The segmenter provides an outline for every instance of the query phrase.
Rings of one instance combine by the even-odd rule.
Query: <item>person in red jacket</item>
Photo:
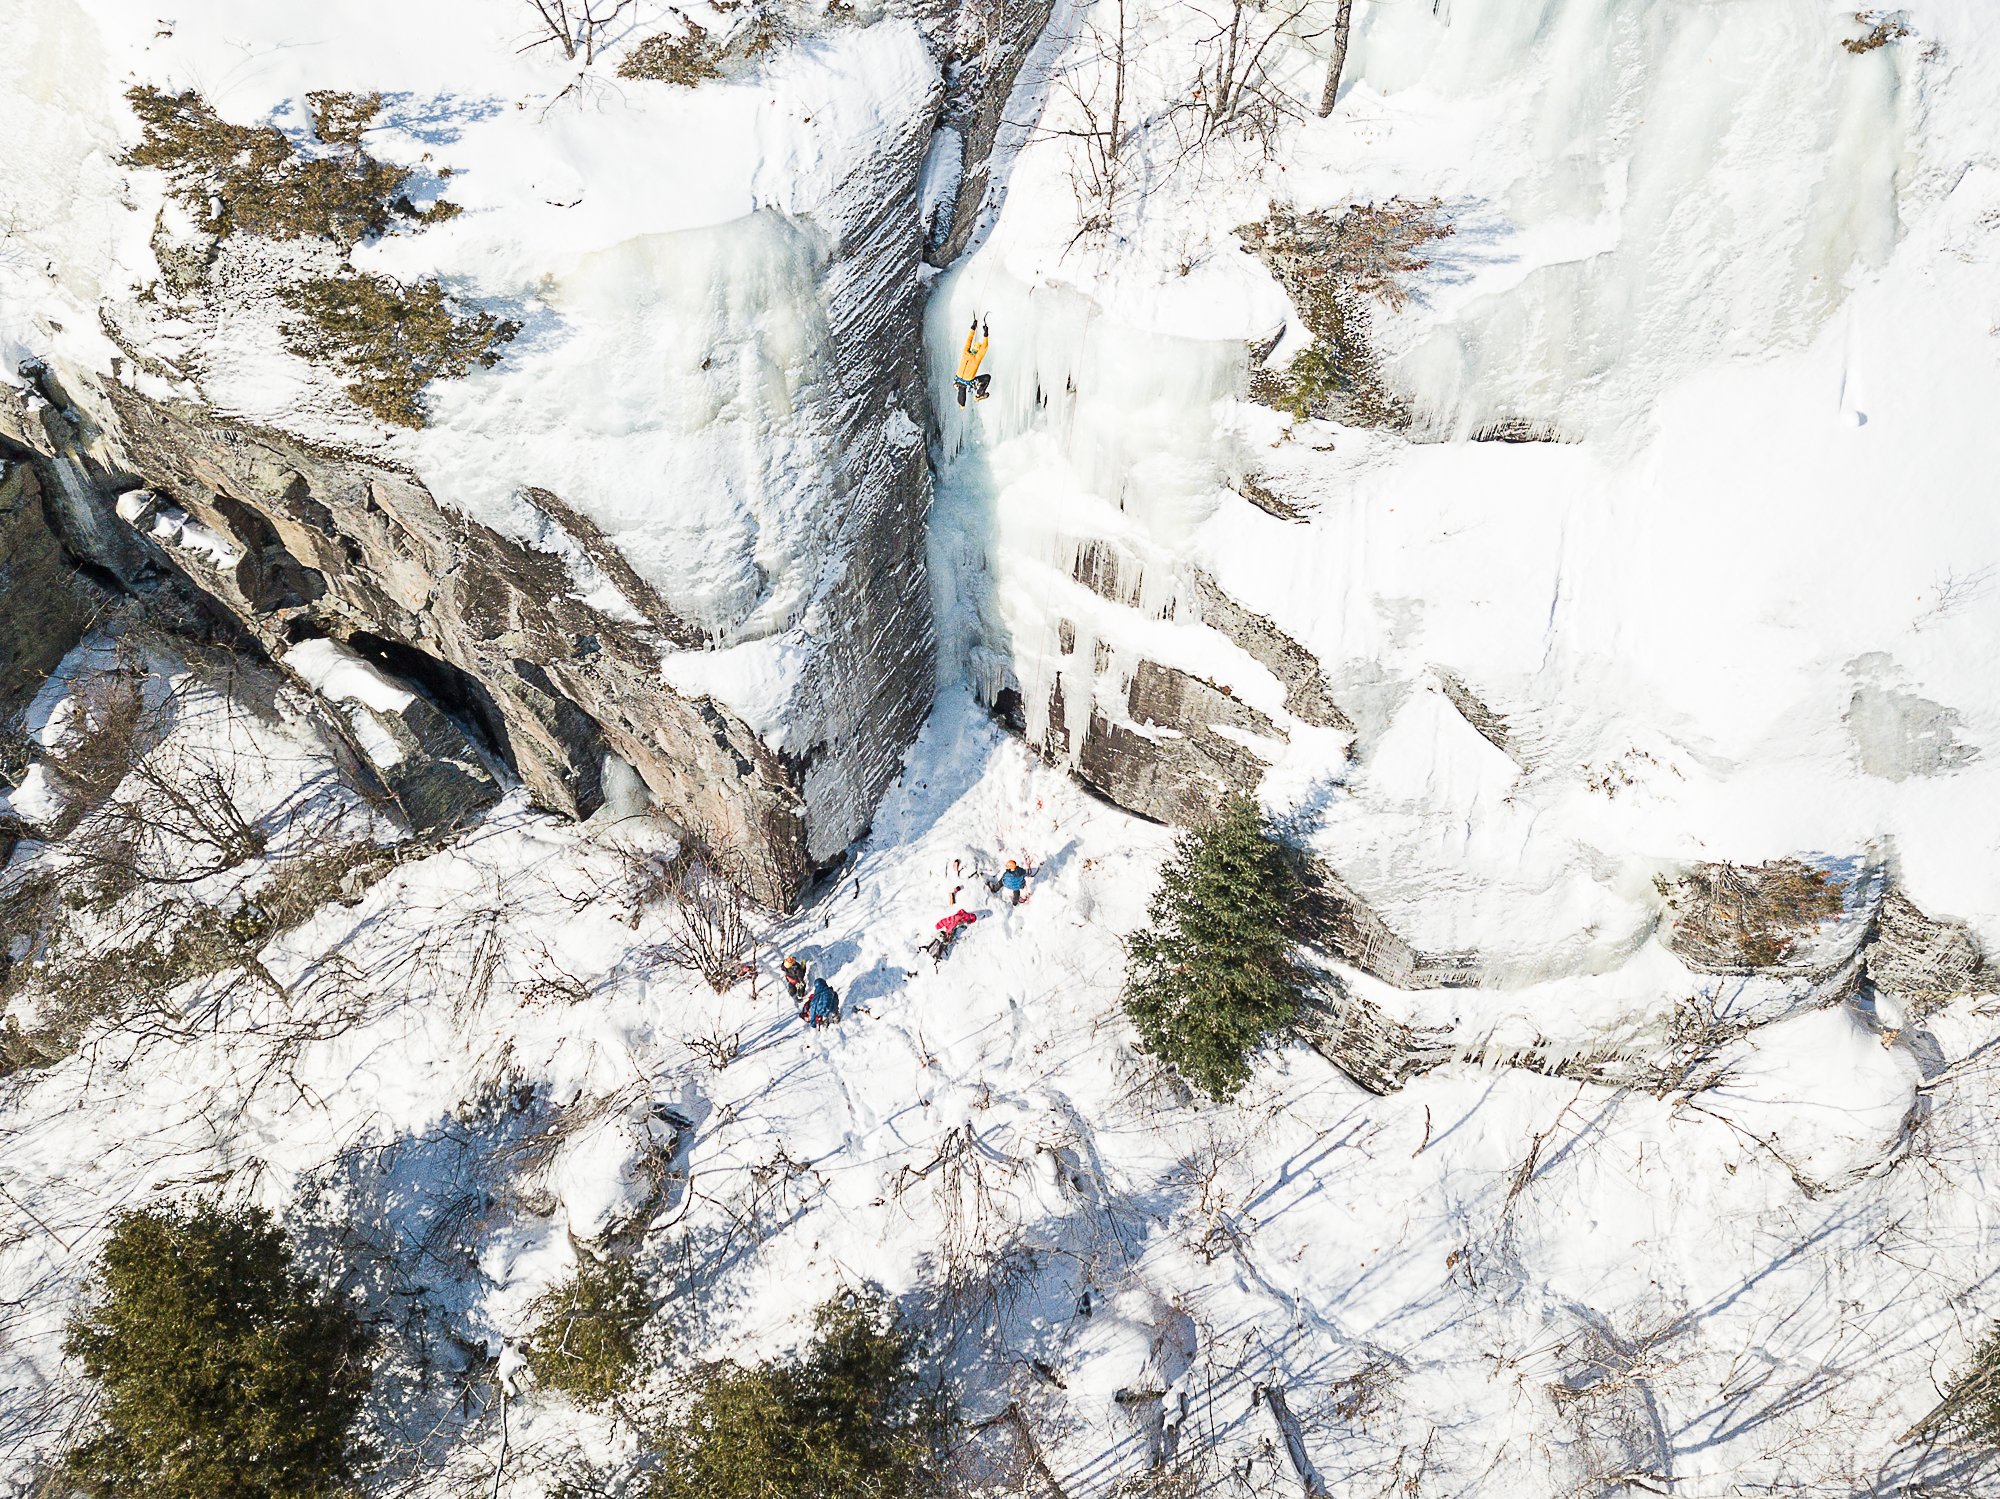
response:
[[[938,934],[923,950],[932,957],[935,966],[947,954],[960,932],[974,923],[977,919],[976,915],[960,907],[935,924]]]

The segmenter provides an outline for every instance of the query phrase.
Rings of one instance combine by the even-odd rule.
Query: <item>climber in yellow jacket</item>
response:
[[[991,374],[980,374],[980,367],[990,342],[990,333],[975,316],[960,360],[955,380],[957,403],[961,408],[966,405],[969,391],[976,401],[988,398]]]

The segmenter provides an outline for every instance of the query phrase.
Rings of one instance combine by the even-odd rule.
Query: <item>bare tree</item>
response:
[[[1329,116],[1335,103],[1344,68],[1349,42],[1353,0],[1339,0],[1334,23],[1333,49],[1317,112],[1321,118]]]
[[[670,963],[701,975],[717,993],[726,991],[748,972],[754,939],[750,924],[752,905],[740,872],[731,859],[702,842],[690,841],[672,862],[668,891],[672,903],[668,934],[660,950]]]
[[[1074,71],[1065,73],[1056,83],[1072,100],[1081,122],[1074,127],[1049,131],[1048,135],[1077,141],[1076,165],[1071,172],[1081,211],[1078,238],[1110,228],[1125,175],[1125,154],[1134,133],[1127,121],[1128,56],[1129,36],[1125,0],[1115,0],[1115,30],[1109,37],[1092,25],[1090,61],[1111,70],[1111,89],[1108,103],[1099,103],[1098,73],[1091,67],[1086,81],[1079,82]]]
[[[1283,0],[1283,4],[1263,0],[1232,0],[1229,16],[1206,45],[1214,47],[1213,63],[1203,63],[1198,94],[1203,106],[1202,135],[1211,137],[1250,118],[1268,127],[1280,113],[1295,113],[1297,106],[1279,89],[1271,87],[1265,68],[1266,53],[1280,36],[1292,31],[1315,0]]]
[[[551,43],[559,46],[567,60],[576,61],[580,56],[586,67],[593,63],[604,32],[616,19],[635,4],[637,0],[525,0],[539,19],[538,34],[520,50],[526,51]]]

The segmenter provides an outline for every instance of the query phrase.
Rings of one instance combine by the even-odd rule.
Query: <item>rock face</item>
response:
[[[830,350],[825,452],[832,474],[803,593],[811,600],[785,628],[785,650],[807,663],[786,701],[737,712],[661,665],[672,654],[709,651],[716,643],[649,585],[592,521],[554,491],[524,483],[519,495],[542,524],[501,532],[445,507],[417,476],[380,460],[223,415],[196,400],[157,394],[163,383],[64,369],[44,374],[45,402],[22,402],[7,420],[58,484],[69,549],[130,586],[168,569],[220,602],[275,659],[303,641],[328,640],[420,690],[424,699],[481,732],[542,806],[580,817],[600,805],[606,753],[632,764],[672,821],[746,851],[761,897],[784,904],[864,831],[931,705],[937,658],[924,537],[931,485],[921,433],[927,413],[922,257],[965,242],[985,190],[985,166],[1010,88],[1050,11],[1049,0],[1029,0],[993,12],[951,3],[919,5],[915,18],[950,65],[948,86],[889,122],[845,178],[801,214],[827,252],[816,288]],[[941,240],[927,243],[917,192],[942,109],[956,138],[959,166]],[[203,267],[162,266],[177,295],[199,297]],[[134,364],[150,369],[143,333],[125,339]],[[447,823],[463,814],[455,791],[435,808]]]
[[[1241,605],[1199,568],[1141,556],[1106,538],[1069,543],[1068,577],[1096,596],[1087,609],[1049,613],[1040,623],[1051,637],[1041,642],[1016,642],[1012,657],[988,682],[988,696],[1041,753],[1120,806],[1154,820],[1182,826],[1202,823],[1232,793],[1253,791],[1276,753],[1299,725],[1352,732],[1315,657],[1271,621]],[[1218,648],[1239,653],[1274,678],[1283,690],[1282,708],[1267,712],[1196,670],[1113,643],[1142,635],[1147,621],[1176,621],[1219,636]]]
[[[1989,980],[1984,956],[1973,933],[1961,924],[1928,916],[1893,885],[1883,898],[1864,960],[1868,977],[1876,987],[1900,998],[1919,1015],[1934,1010],[1953,998],[1976,992]]]
[[[992,155],[1011,91],[1053,11],[1053,0],[1003,0],[997,5],[931,6],[922,23],[946,63],[947,89],[928,162],[930,173],[943,178],[926,227],[926,260],[943,267],[963,253],[993,192]]]
[[[709,702],[675,694],[660,678],[660,652],[686,640],[685,629],[627,573],[609,572],[639,622],[613,617],[577,598],[567,562],[444,511],[416,479],[383,466],[108,383],[87,416],[72,408],[73,446],[43,455],[87,473],[99,508],[109,514],[112,495],[140,480],[196,523],[161,528],[144,507],[126,506],[131,519],[193,584],[227,607],[274,657],[305,638],[328,637],[424,691],[481,728],[543,806],[585,816],[602,803],[602,758],[608,749],[631,762],[677,820],[756,849],[766,898],[788,900],[810,869],[799,777],[740,723]],[[551,528],[587,554],[598,538],[579,519],[546,498]],[[134,565],[108,545],[99,565],[128,578]]]
[[[44,507],[41,485],[28,462],[0,459],[0,719],[11,717],[29,701],[67,651],[81,638],[91,615],[84,586],[50,526]]]
[[[283,664],[306,682],[342,717],[356,752],[417,833],[436,834],[464,827],[498,799],[501,791],[471,745],[450,718],[429,701],[405,689],[368,662],[330,640],[312,638],[286,652]]]

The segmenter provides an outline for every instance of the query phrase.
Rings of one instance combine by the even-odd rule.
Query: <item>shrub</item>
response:
[[[664,1435],[650,1499],[909,1499],[939,1492],[935,1455],[943,1421],[941,1410],[918,1389],[910,1341],[881,1297],[845,1292],[817,1310],[813,1340],[798,1360],[747,1367],[725,1363],[699,1375],[694,1401],[682,1421]]]
[[[280,289],[280,298],[302,316],[284,329],[292,350],[310,359],[334,362],[355,379],[344,388],[350,399],[387,422],[417,429],[426,423],[422,391],[432,379],[461,377],[475,365],[488,368],[500,362],[499,349],[517,334],[520,324],[481,312],[460,318],[437,280],[424,280],[407,287],[389,276],[347,272]]]
[[[789,27],[771,8],[759,6],[725,44],[713,40],[707,29],[688,17],[685,35],[659,34],[641,40],[620,63],[617,75],[628,80],[660,81],[688,88],[722,75],[723,64],[732,59],[755,59],[774,49],[792,35]]]
[[[1911,32],[1900,16],[1879,11],[1856,12],[1855,21],[1871,28],[1861,39],[1843,39],[1842,47],[1852,54],[1862,55],[1909,36]]]
[[[1255,801],[1235,795],[1210,826],[1184,834],[1163,873],[1161,886],[1148,911],[1152,924],[1129,943],[1125,1009],[1140,1032],[1143,1046],[1206,1094],[1219,1100],[1233,1097],[1248,1079],[1250,1055],[1274,1032],[1296,1019],[1302,975],[1292,959],[1305,877],[1296,852],[1275,837]]]
[[[720,64],[724,55],[723,48],[710,42],[708,30],[689,18],[685,35],[659,34],[642,39],[620,63],[617,69],[618,77],[636,81],[660,81],[688,88],[720,76]]]
[[[1898,1440],[1902,1442],[1947,1440],[1988,1448],[2000,1447],[2000,1323],[1996,1323],[1975,1347],[1966,1368],[1951,1382],[1942,1399]]]
[[[526,1362],[538,1385],[561,1392],[582,1404],[602,1404],[629,1387],[638,1358],[638,1336],[652,1309],[642,1280],[627,1263],[584,1260],[570,1279],[543,1297],[536,1307],[538,1321],[525,1350]]]
[[[228,1211],[212,1205],[130,1212],[118,1220],[98,1266],[98,1299],[71,1322],[66,1348],[101,1389],[96,1428],[65,1459],[69,1475],[84,1493],[109,1499],[142,1494],[151,1499],[323,1499],[345,1489],[355,1460],[348,1432],[370,1384],[367,1337],[351,1308],[293,1269],[291,1250],[282,1232],[262,1210]]]
[[[414,170],[378,161],[361,148],[360,140],[380,106],[380,97],[317,92],[307,96],[317,133],[330,150],[327,155],[302,156],[283,132],[272,126],[244,126],[227,123],[193,90],[172,94],[141,84],[126,94],[142,125],[142,140],[125,157],[126,164],[161,170],[169,177],[169,193],[197,216],[206,232],[222,237],[238,231],[278,239],[325,237],[344,245],[386,232],[399,217],[431,223],[454,215],[459,207],[440,201],[427,210],[416,210],[404,192]]]
[[[1283,371],[1257,370],[1251,381],[1252,398],[1298,417],[1334,417],[1359,425],[1397,427],[1408,425],[1408,409],[1385,387],[1371,340],[1371,301],[1380,301],[1397,311],[1408,303],[1405,279],[1429,267],[1423,246],[1454,234],[1437,199],[1416,202],[1398,198],[1381,205],[1354,205],[1338,216],[1321,211],[1301,214],[1277,205],[1265,221],[1239,228],[1238,235],[1281,281],[1315,340]]]

